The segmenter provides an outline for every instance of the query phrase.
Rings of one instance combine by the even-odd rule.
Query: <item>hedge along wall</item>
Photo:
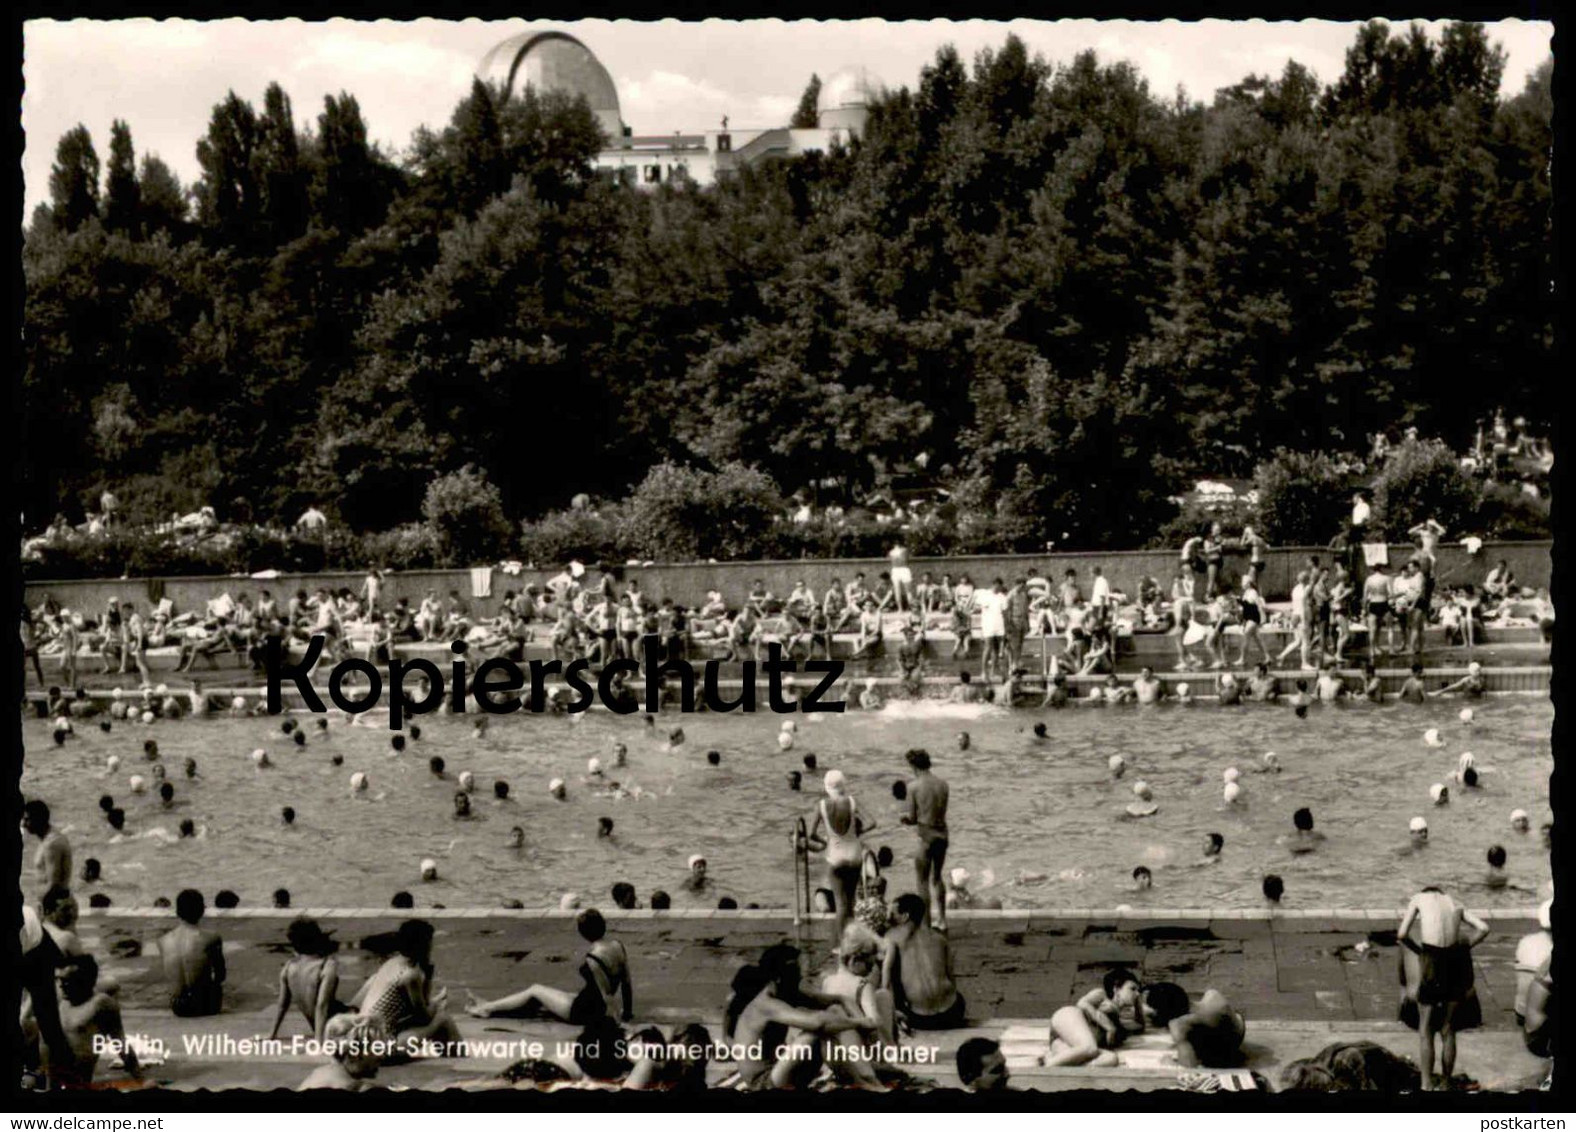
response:
[[[644,593],[692,607],[703,602],[707,590],[716,589],[735,607],[756,579],[763,580],[776,596],[783,597],[802,579],[820,596],[835,576],[845,584],[862,570],[872,586],[888,564],[883,558],[676,564],[620,567],[622,580],[637,579]],[[361,572],[326,572],[264,579],[213,576],[148,579],[88,580],[28,583],[25,591],[27,604],[36,608],[48,594],[65,607],[97,616],[111,598],[140,605],[170,597],[177,612],[202,611],[207,601],[227,591],[234,597],[267,589],[284,605],[297,589],[348,587],[358,593],[365,575]],[[1176,550],[1024,555],[989,555],[910,559],[916,581],[928,570],[938,581],[944,572],[956,580],[965,574],[978,586],[988,586],[997,575],[1009,581],[1033,567],[1055,580],[1068,568],[1076,569],[1087,593],[1093,567],[1100,566],[1114,588],[1133,594],[1143,576],[1154,576],[1167,591],[1179,563]],[[1550,585],[1552,542],[1486,543],[1475,557],[1456,545],[1440,548],[1438,578],[1442,585],[1479,584],[1497,560],[1506,559],[1520,584],[1544,589]],[[493,568],[489,598],[475,597],[471,570],[406,571],[385,577],[382,601],[386,606],[405,596],[415,608],[430,587],[442,597],[458,589],[477,615],[494,615],[505,591],[543,582],[558,571],[529,570],[513,576]],[[1329,562],[1327,548],[1277,548],[1267,552],[1263,592],[1274,601],[1288,597],[1297,571],[1311,554]],[[1233,583],[1247,566],[1245,555],[1228,554],[1224,572]],[[1390,547],[1390,562],[1401,563],[1415,551],[1407,544]]]

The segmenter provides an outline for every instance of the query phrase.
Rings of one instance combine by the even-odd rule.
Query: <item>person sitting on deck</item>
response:
[[[1241,1060],[1241,1045],[1247,1028],[1241,1013],[1232,1008],[1224,995],[1216,989],[1209,989],[1190,1012],[1170,1022],[1168,1028],[1176,1044],[1177,1061],[1185,1067],[1226,1068],[1239,1064]]]
[[[739,1091],[752,1091],[787,1087],[816,1070],[816,1060],[799,1054],[818,1039],[852,1031],[871,1033],[879,1029],[876,1020],[858,1011],[848,1011],[843,1000],[801,988],[800,951],[787,943],[770,945],[763,953],[758,963],[741,968],[732,981],[732,995],[724,1016],[723,1035],[730,1045],[748,1051],[752,1046],[765,1051],[759,1059],[747,1056],[736,1063]]]
[[[430,992],[434,969],[431,959],[433,927],[424,920],[406,920],[396,931],[396,951],[363,984],[351,1004],[362,1018],[377,1020],[391,1034],[398,1048],[397,1056],[404,1055],[412,1042],[435,1042],[442,1054],[451,1055],[460,1036],[457,1026],[445,1010],[447,991]]]
[[[894,925],[884,939],[881,987],[893,993],[895,1008],[912,1029],[919,1030],[943,1030],[963,1027],[965,1018],[965,1003],[953,977],[950,947],[946,936],[930,927],[925,900],[910,892],[899,897],[894,906]]]
[[[373,1087],[372,1082],[382,1061],[376,1050],[377,1046],[390,1040],[389,1033],[379,1020],[352,1013],[336,1015],[326,1023],[322,1037],[326,1047],[332,1052],[332,1061],[315,1069],[297,1088],[303,1090],[325,1088],[359,1091]]]
[[[135,1078],[141,1075],[136,1053],[126,1041],[119,1004],[114,996],[97,988],[99,969],[94,956],[83,954],[72,958],[63,966],[59,979],[61,997],[60,1020],[66,1039],[65,1056],[55,1056],[52,1048],[49,1067],[52,1083],[65,1088],[87,1088],[91,1085],[105,1041],[117,1048],[127,1072]]]
[[[158,939],[158,946],[165,974],[171,985],[171,1010],[179,1018],[211,1015],[220,1012],[226,966],[221,939],[218,934],[198,927],[207,907],[201,893],[193,889],[185,889],[177,896],[176,911],[181,923]]]
[[[329,1019],[350,1009],[336,999],[339,980],[338,961],[333,957],[338,945],[321,928],[315,920],[300,918],[290,924],[286,935],[295,954],[280,970],[277,1012],[270,1037],[276,1037],[293,1001],[303,1014],[315,1038],[323,1039]]]
[[[581,912],[576,920],[577,931],[589,946],[579,971],[584,986],[574,992],[537,984],[517,993],[486,1002],[473,998],[465,1012],[477,1017],[509,1016],[528,1017],[540,1011],[560,1020],[583,1026],[595,1020],[613,1015],[616,1006],[618,1018],[627,1021],[633,1017],[633,991],[626,950],[620,941],[605,939],[607,926],[601,913],[593,908]]]

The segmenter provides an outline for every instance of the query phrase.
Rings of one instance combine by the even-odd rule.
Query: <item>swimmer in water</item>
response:
[[[1291,852],[1299,854],[1310,852],[1316,849],[1318,845],[1326,839],[1324,834],[1314,829],[1314,819],[1310,808],[1299,808],[1293,815],[1294,833],[1284,840]]]
[[[471,820],[473,816],[469,794],[462,790],[455,793],[453,797],[453,815],[456,820]]]
[[[1269,874],[1264,877],[1261,883],[1261,891],[1266,901],[1272,905],[1279,905],[1284,894],[1285,887],[1282,878],[1275,874]]]
[[[1070,697],[1067,684],[1066,676],[1060,673],[1056,673],[1048,684],[1045,698],[1041,707],[1063,708],[1069,703]]]
[[[1429,834],[1428,825],[1425,819],[1420,816],[1414,816],[1409,823],[1409,844],[1398,852],[1398,856],[1409,856],[1426,848]]]
[[[1519,834],[1527,834],[1530,830],[1530,820],[1528,814],[1523,809],[1515,809],[1512,813],[1510,818],[1512,829]]]
[[[1409,675],[1403,684],[1398,697],[1400,702],[1408,704],[1422,704],[1428,699],[1423,680],[1424,666],[1420,663],[1412,663]]]
[[[1145,665],[1132,685],[1132,691],[1138,703],[1144,705],[1157,703],[1165,696],[1164,684],[1155,676],[1153,667]]]
[[[1196,864],[1202,866],[1211,865],[1219,863],[1224,844],[1224,836],[1217,832],[1211,832],[1206,835],[1202,858]]]
[[[1107,676],[1105,681],[1101,688],[1101,695],[1104,703],[1108,705],[1121,705],[1134,695],[1132,690],[1121,685],[1116,675],[1112,673]]]
[[[867,679],[859,695],[859,706],[865,710],[879,710],[883,705],[883,700],[877,688],[876,679],[872,677]]]
[[[1458,693],[1469,699],[1482,699],[1487,689],[1486,681],[1482,674],[1482,666],[1478,661],[1469,662],[1467,675],[1445,686],[1430,694],[1431,699]]]
[[[198,775],[198,771],[197,764],[194,758],[187,757],[184,761],[183,767],[185,776],[189,779],[195,779]]]
[[[597,837],[600,839],[608,839],[612,837],[614,829],[614,822],[612,818],[604,816],[598,819]]]
[[[1113,779],[1119,779],[1124,775],[1127,768],[1127,764],[1125,758],[1119,754],[1112,754],[1108,760],[1108,769]]]
[[[1146,892],[1152,888],[1153,880],[1152,872],[1148,867],[1140,865],[1134,868],[1132,872],[1132,890],[1136,892]]]
[[[612,746],[613,765],[617,768],[621,768],[627,765],[627,756],[628,752],[626,744],[622,742],[614,742]]]
[[[516,825],[510,828],[508,843],[508,847],[512,849],[520,849],[524,848],[525,842],[525,833],[521,826]]]
[[[560,778],[555,778],[549,781],[548,789],[549,795],[559,801],[564,801],[566,798],[566,789],[564,781]]]
[[[1315,693],[1319,702],[1329,704],[1336,703],[1346,695],[1348,690],[1344,680],[1338,675],[1333,662],[1326,662],[1315,681]]]
[[[1274,702],[1279,696],[1278,680],[1269,672],[1268,665],[1262,661],[1256,665],[1254,673],[1248,684],[1249,696],[1254,702],[1267,703]]]
[[[1372,660],[1364,663],[1362,696],[1368,702],[1374,704],[1384,704],[1383,680],[1378,676]]]
[[[1484,883],[1490,888],[1500,889],[1508,886],[1508,876],[1505,870],[1507,854],[1503,846],[1495,844],[1488,849],[1486,857],[1488,869]]]
[[[797,770],[788,772],[787,776],[789,789],[793,791],[800,791],[802,784],[802,776],[800,771]]]
[[[1233,673],[1229,672],[1219,673],[1216,679],[1216,692],[1218,704],[1222,706],[1234,706],[1241,703],[1243,690],[1241,684]]]
[[[1191,706],[1194,702],[1194,700],[1189,683],[1184,682],[1177,685],[1176,696],[1176,701],[1179,705],[1186,706]]]
[[[1126,812],[1129,817],[1138,818],[1151,816],[1158,811],[1158,805],[1153,802],[1152,791],[1147,782],[1139,781],[1134,784],[1132,789],[1135,796],[1135,801],[1129,803],[1126,808]]]
[[[960,731],[956,738],[957,746],[960,751],[966,751],[970,749],[971,743],[971,739],[970,734],[966,731]]]

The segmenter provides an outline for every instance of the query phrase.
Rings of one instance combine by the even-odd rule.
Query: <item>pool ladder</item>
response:
[[[805,948],[805,936],[809,929],[811,913],[813,909],[811,883],[810,850],[808,839],[808,829],[803,816],[796,818],[793,836],[794,862],[794,876],[793,880],[795,907],[794,925],[797,944],[802,954]]]

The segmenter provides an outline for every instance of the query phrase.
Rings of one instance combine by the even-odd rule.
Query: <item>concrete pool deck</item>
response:
[[[1371,1040],[1415,1059],[1416,1035],[1394,1020],[1399,997],[1394,909],[1216,912],[1140,907],[1136,910],[969,911],[949,917],[956,975],[968,1005],[968,1028],[921,1037],[933,1046],[934,1063],[910,1066],[915,1073],[955,1087],[955,1048],[970,1035],[1009,1036],[1016,1083],[1043,1090],[1175,1088],[1179,1070],[1161,1050],[1139,1049],[1113,1070],[1047,1069],[1033,1063],[1053,1010],[1071,1002],[1113,966],[1128,966],[1147,981],[1174,980],[1196,994],[1211,986],[1222,990],[1248,1019],[1247,1066],[1275,1083],[1284,1064],[1337,1041]],[[225,1013],[208,1019],[175,1019],[168,1011],[153,941],[176,921],[166,909],[86,911],[78,931],[120,987],[127,1032],[163,1040],[172,1054],[146,1076],[170,1088],[289,1087],[305,1077],[317,1059],[283,1052],[252,1056],[184,1048],[187,1037],[265,1038],[272,1025],[278,970],[286,957],[285,928],[293,915],[313,915],[338,941],[345,998],[380,963],[382,936],[411,914],[435,924],[436,985],[448,988],[453,1007],[464,1006],[466,991],[490,999],[537,982],[573,988],[582,944],[574,930],[574,913],[480,909],[309,909],[212,912],[204,924],[224,936],[229,967]],[[628,946],[634,980],[637,1024],[704,1021],[716,1032],[734,973],[772,943],[797,940],[792,916],[778,910],[666,912],[606,911],[611,933]],[[1483,912],[1494,932],[1473,954],[1485,1025],[1462,1035],[1457,1070],[1496,1090],[1535,1087],[1549,1065],[1525,1052],[1512,1015],[1515,942],[1537,926],[1533,909]],[[480,1055],[385,1068],[379,1085],[438,1088],[481,1079],[519,1057]],[[472,1041],[541,1040],[552,1057],[555,1043],[575,1036],[569,1026],[537,1021],[461,1018],[462,1034]],[[830,917],[819,916],[802,927],[809,971],[829,961]],[[299,1013],[292,1013],[281,1032],[285,1038],[305,1032]]]

